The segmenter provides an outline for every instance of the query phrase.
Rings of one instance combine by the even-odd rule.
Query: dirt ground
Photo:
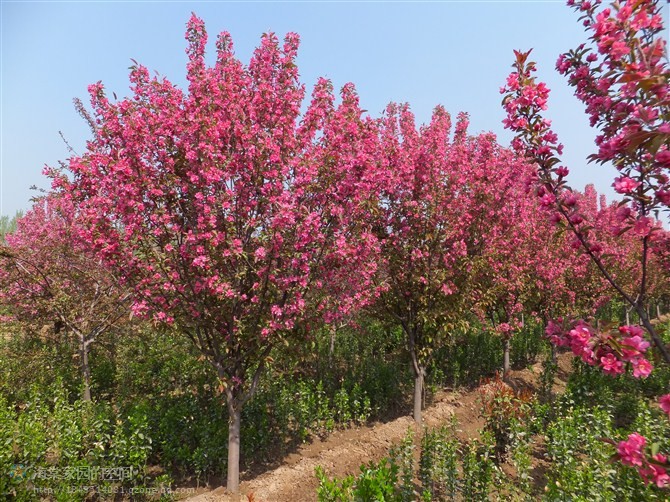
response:
[[[323,440],[316,439],[312,442],[305,444],[296,452],[285,457],[280,466],[251,479],[246,479],[243,472],[240,488],[242,499],[257,502],[306,502],[315,501],[318,484],[314,471],[316,466],[322,466],[328,475],[340,477],[358,473],[361,464],[379,460],[388,455],[389,449],[401,441],[411,426],[417,432],[416,425],[411,416],[405,416],[386,423],[372,423],[368,425],[335,432]],[[457,433],[461,439],[475,438],[484,424],[479,414],[480,407],[479,403],[480,393],[477,389],[466,391],[441,391],[435,396],[431,405],[426,408],[423,415],[424,423],[429,429],[451,423],[451,417],[455,415],[457,422]],[[529,368],[512,372],[510,380],[512,387],[536,390],[541,370],[539,363]],[[188,498],[186,502],[225,502],[233,500],[225,494],[225,486],[209,491],[201,490],[201,494]],[[563,353],[559,358],[559,366],[553,391],[559,393],[564,389],[570,367],[571,356]],[[536,458],[534,469],[539,477],[546,468],[544,459]]]

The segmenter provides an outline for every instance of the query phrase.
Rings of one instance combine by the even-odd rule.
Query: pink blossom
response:
[[[201,255],[199,256],[198,256],[192,260],[192,265],[196,267],[203,267],[207,264],[208,260],[207,256]]]
[[[557,176],[562,177],[568,176],[569,172],[568,168],[564,166],[560,166],[556,171]]]
[[[670,476],[668,475],[667,468],[653,463],[649,463],[643,468],[639,469],[639,473],[646,482],[654,482],[659,488],[663,488],[670,484]],[[666,457],[660,454],[653,455],[653,459],[659,462],[666,463],[667,461]]]
[[[669,416],[670,416],[670,394],[665,394],[659,398],[659,403],[662,410]]]
[[[607,354],[607,355],[600,358],[600,364],[604,372],[613,375],[623,374],[624,370],[624,364],[619,360],[611,353]]]
[[[648,377],[653,369],[653,367],[649,361],[641,357],[640,358],[634,359],[631,362],[633,366],[633,376],[636,378],[644,378]]]
[[[637,433],[633,433],[629,435],[627,440],[619,442],[617,450],[622,462],[626,465],[641,467],[643,465],[644,457],[643,451],[646,444],[646,438],[645,438]]]
[[[622,344],[641,353],[644,353],[650,345],[643,337],[644,332],[642,330],[639,326],[623,326],[618,329],[623,334],[629,335],[623,340]]]
[[[497,326],[497,331],[502,334],[504,335],[509,333],[513,331],[514,328],[508,323],[502,323]]]
[[[655,161],[665,167],[670,167],[670,150],[662,150],[658,152],[657,153],[655,157]]]
[[[669,206],[670,206],[670,190],[660,190],[656,191],[656,196],[659,201],[663,204]]]
[[[627,194],[631,192],[639,187],[641,183],[636,181],[629,177],[622,176],[615,179],[613,186],[618,193]]]

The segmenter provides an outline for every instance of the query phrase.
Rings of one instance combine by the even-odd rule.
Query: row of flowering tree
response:
[[[4,321],[19,324],[24,331],[33,332],[45,337],[64,336],[72,337],[76,342],[82,381],[82,399],[91,401],[91,373],[89,361],[90,347],[98,337],[128,318],[130,295],[120,284],[112,269],[106,266],[78,236],[82,222],[75,208],[64,199],[51,196],[40,200],[24,215],[17,220],[17,228],[6,236],[6,243],[0,246],[0,300],[4,308]]]
[[[641,326],[627,324],[615,329],[599,329],[581,318],[549,324],[547,332],[555,344],[568,346],[586,362],[614,375],[623,373],[629,365],[635,377],[646,377],[653,370],[648,354],[651,342],[665,364],[670,364],[670,351],[651,321],[651,298],[662,296],[668,288],[668,233],[654,217],[668,212],[670,201],[670,70],[660,2],[652,0],[621,0],[604,7],[600,0],[567,0],[580,14],[580,19],[591,34],[589,42],[559,57],[556,66],[575,89],[575,96],[584,103],[591,123],[600,132],[596,138],[597,151],[588,160],[602,164],[611,163],[619,172],[612,185],[624,199],[617,209],[594,223],[584,216],[587,209],[566,183],[567,168],[561,164],[562,146],[542,112],[547,108],[548,88],[534,78],[535,65],[529,58],[529,52],[517,52],[513,71],[501,92],[505,95],[503,105],[507,113],[505,126],[517,133],[514,145],[523,156],[533,161],[537,167],[536,189],[553,221],[565,227],[573,235],[576,247],[589,258],[612,288],[639,317]],[[670,483],[668,459],[657,444],[650,447],[645,438],[636,433],[618,444],[618,455],[622,462],[636,467],[645,480],[664,486]],[[626,267],[618,268],[612,255],[629,254]],[[670,414],[670,394],[661,398],[661,409]]]
[[[424,377],[433,352],[474,312],[488,317],[508,339],[524,313],[544,319],[566,314],[568,305],[577,303],[588,314],[608,295],[587,258],[575,257],[568,234],[553,227],[538,208],[548,203],[528,192],[536,173],[531,164],[498,144],[493,134],[468,135],[466,114],[458,117],[453,133],[450,115],[438,106],[429,124],[418,129],[407,105],[390,105],[381,119],[365,118],[352,84],[345,85],[337,102],[330,82],[319,79],[307,104],[296,66],[298,35],[288,34],[282,45],[273,34],[265,35],[247,66],[236,59],[229,34],[219,35],[215,65],[205,65],[206,33],[202,21],[193,15],[187,26],[188,89],[182,90],[165,79],[150,78],[146,68],[135,64],[130,73],[132,96],[112,103],[100,83],[90,86],[92,114],[85,113],[94,132],[84,155],[72,157],[63,169],[47,169],[55,192],[28,214],[2,252],[15,274],[7,278],[6,297],[11,304],[16,293],[26,293],[26,306],[53,299],[58,308],[41,316],[55,316],[83,337],[84,348],[104,324],[98,321],[79,326],[78,306],[61,303],[63,293],[89,295],[99,286],[72,274],[77,268],[52,269],[49,255],[32,257],[42,241],[47,249],[70,249],[74,255],[59,262],[73,266],[86,256],[88,265],[77,267],[87,271],[101,269],[100,277],[110,278],[115,304],[157,324],[174,326],[193,343],[218,375],[229,416],[227,490],[238,492],[241,410],[253,395],[277,345],[295,347],[312,325],[345,321],[357,309],[365,308],[403,327],[414,378],[414,418],[420,423]],[[594,223],[610,211],[596,202],[583,218]],[[72,299],[82,307],[86,298]]]
[[[476,291],[480,294],[478,311],[485,325],[489,326],[503,338],[503,374],[507,375],[510,370],[510,348],[512,336],[523,326],[525,320],[532,318],[544,324],[550,319],[570,313],[592,315],[609,299],[607,286],[585,257],[576,255],[571,245],[570,236],[554,226],[548,218],[544,218],[540,212],[541,205],[533,196],[517,196],[505,219],[501,219],[487,240],[487,247],[474,278]],[[589,186],[581,197],[595,196],[593,187]],[[598,210],[597,205],[592,205],[591,217],[595,218]],[[527,181],[531,178],[527,171],[516,171],[524,174]]]
[[[378,314],[401,325],[406,338],[414,380],[414,419],[421,423],[423,386],[427,367],[436,348],[449,342],[454,331],[476,312],[489,307],[492,294],[505,280],[501,268],[510,263],[510,256],[502,256],[509,247],[518,245],[517,238],[523,228],[536,228],[536,201],[528,194],[527,183],[532,171],[527,162],[515,158],[512,152],[501,147],[492,134],[467,136],[468,118],[463,114],[459,115],[452,136],[450,116],[440,107],[436,108],[430,123],[418,130],[408,106],[390,105],[380,124],[381,151],[380,166],[387,179],[380,188],[379,208],[373,216],[381,243],[380,272],[377,276],[379,294],[374,306]],[[510,270],[511,280],[521,280],[520,270]],[[526,254],[530,249],[518,247],[519,256]],[[514,307],[520,306],[522,299],[517,297]],[[526,261],[533,263],[532,255],[526,255]]]

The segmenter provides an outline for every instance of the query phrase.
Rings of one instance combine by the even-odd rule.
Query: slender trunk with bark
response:
[[[241,414],[243,407],[255,394],[259,381],[260,377],[264,370],[265,366],[265,362],[273,346],[268,345],[259,356],[260,361],[254,372],[254,375],[249,386],[246,391],[242,391],[240,388],[236,389],[229,385],[226,388],[226,395],[229,418],[228,449],[227,481],[226,488],[227,492],[231,495],[232,501],[240,501],[239,486],[240,460],[241,430]],[[215,364],[220,380],[224,382],[228,380],[226,377],[226,372],[222,364]]]
[[[336,329],[333,327],[331,327],[330,332],[330,341],[328,357],[328,363],[330,368],[332,369],[333,363],[335,346],[336,336]]]
[[[241,416],[241,405],[234,406],[229,403],[229,422],[228,445],[227,485],[226,486],[227,491],[234,497],[239,497],[240,448]]]
[[[423,393],[424,383],[425,370],[423,367],[419,367],[418,375],[415,371],[414,403],[413,418],[417,424],[422,424]]]
[[[654,328],[649,318],[644,310],[640,306],[636,309],[640,318],[640,322],[651,336],[652,340],[661,353],[665,362],[670,365],[670,353],[665,343]]]
[[[503,341],[504,354],[503,355],[503,380],[507,381],[509,377],[510,371],[511,370],[510,365],[510,345],[511,345],[509,337],[505,337]]]
[[[407,326],[403,326],[408,336],[408,345],[411,361],[411,367],[415,379],[414,396],[414,403],[413,416],[416,423],[421,425],[422,421],[423,387],[424,385],[425,369],[420,363],[416,347],[418,328],[407,329]]]
[[[89,342],[83,335],[79,335],[79,342],[80,360],[83,383],[82,399],[87,402],[91,402],[91,374],[89,362]]]

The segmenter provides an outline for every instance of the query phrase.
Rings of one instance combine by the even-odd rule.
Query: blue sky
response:
[[[120,97],[127,95],[131,58],[180,85],[185,81],[185,25],[192,11],[204,19],[212,43],[222,29],[231,32],[239,59],[247,62],[262,33],[272,30],[280,36],[291,30],[301,35],[298,63],[302,80],[310,90],[319,75],[329,77],[337,88],[350,81],[356,85],[364,108],[377,117],[389,101],[409,102],[419,122],[427,122],[434,106],[441,103],[454,115],[463,110],[471,114],[471,132],[494,131],[505,145],[512,138],[503,129],[500,89],[513,61],[512,49],[533,48],[541,77],[552,88],[549,115],[566,148],[565,160],[571,171],[570,180],[577,189],[594,182],[598,190],[611,196],[612,170],[583,161],[592,150],[593,131],[589,129],[582,107],[553,66],[558,55],[586,40],[576,14],[561,1],[359,2],[38,2],[1,0],[2,49],[1,102],[2,127],[0,213],[13,215],[16,210],[29,208],[30,186],[49,187],[41,172],[44,164],[54,165],[70,156],[59,132],[81,154],[90,131],[71,105],[75,96],[87,101],[87,85],[100,80]]]

